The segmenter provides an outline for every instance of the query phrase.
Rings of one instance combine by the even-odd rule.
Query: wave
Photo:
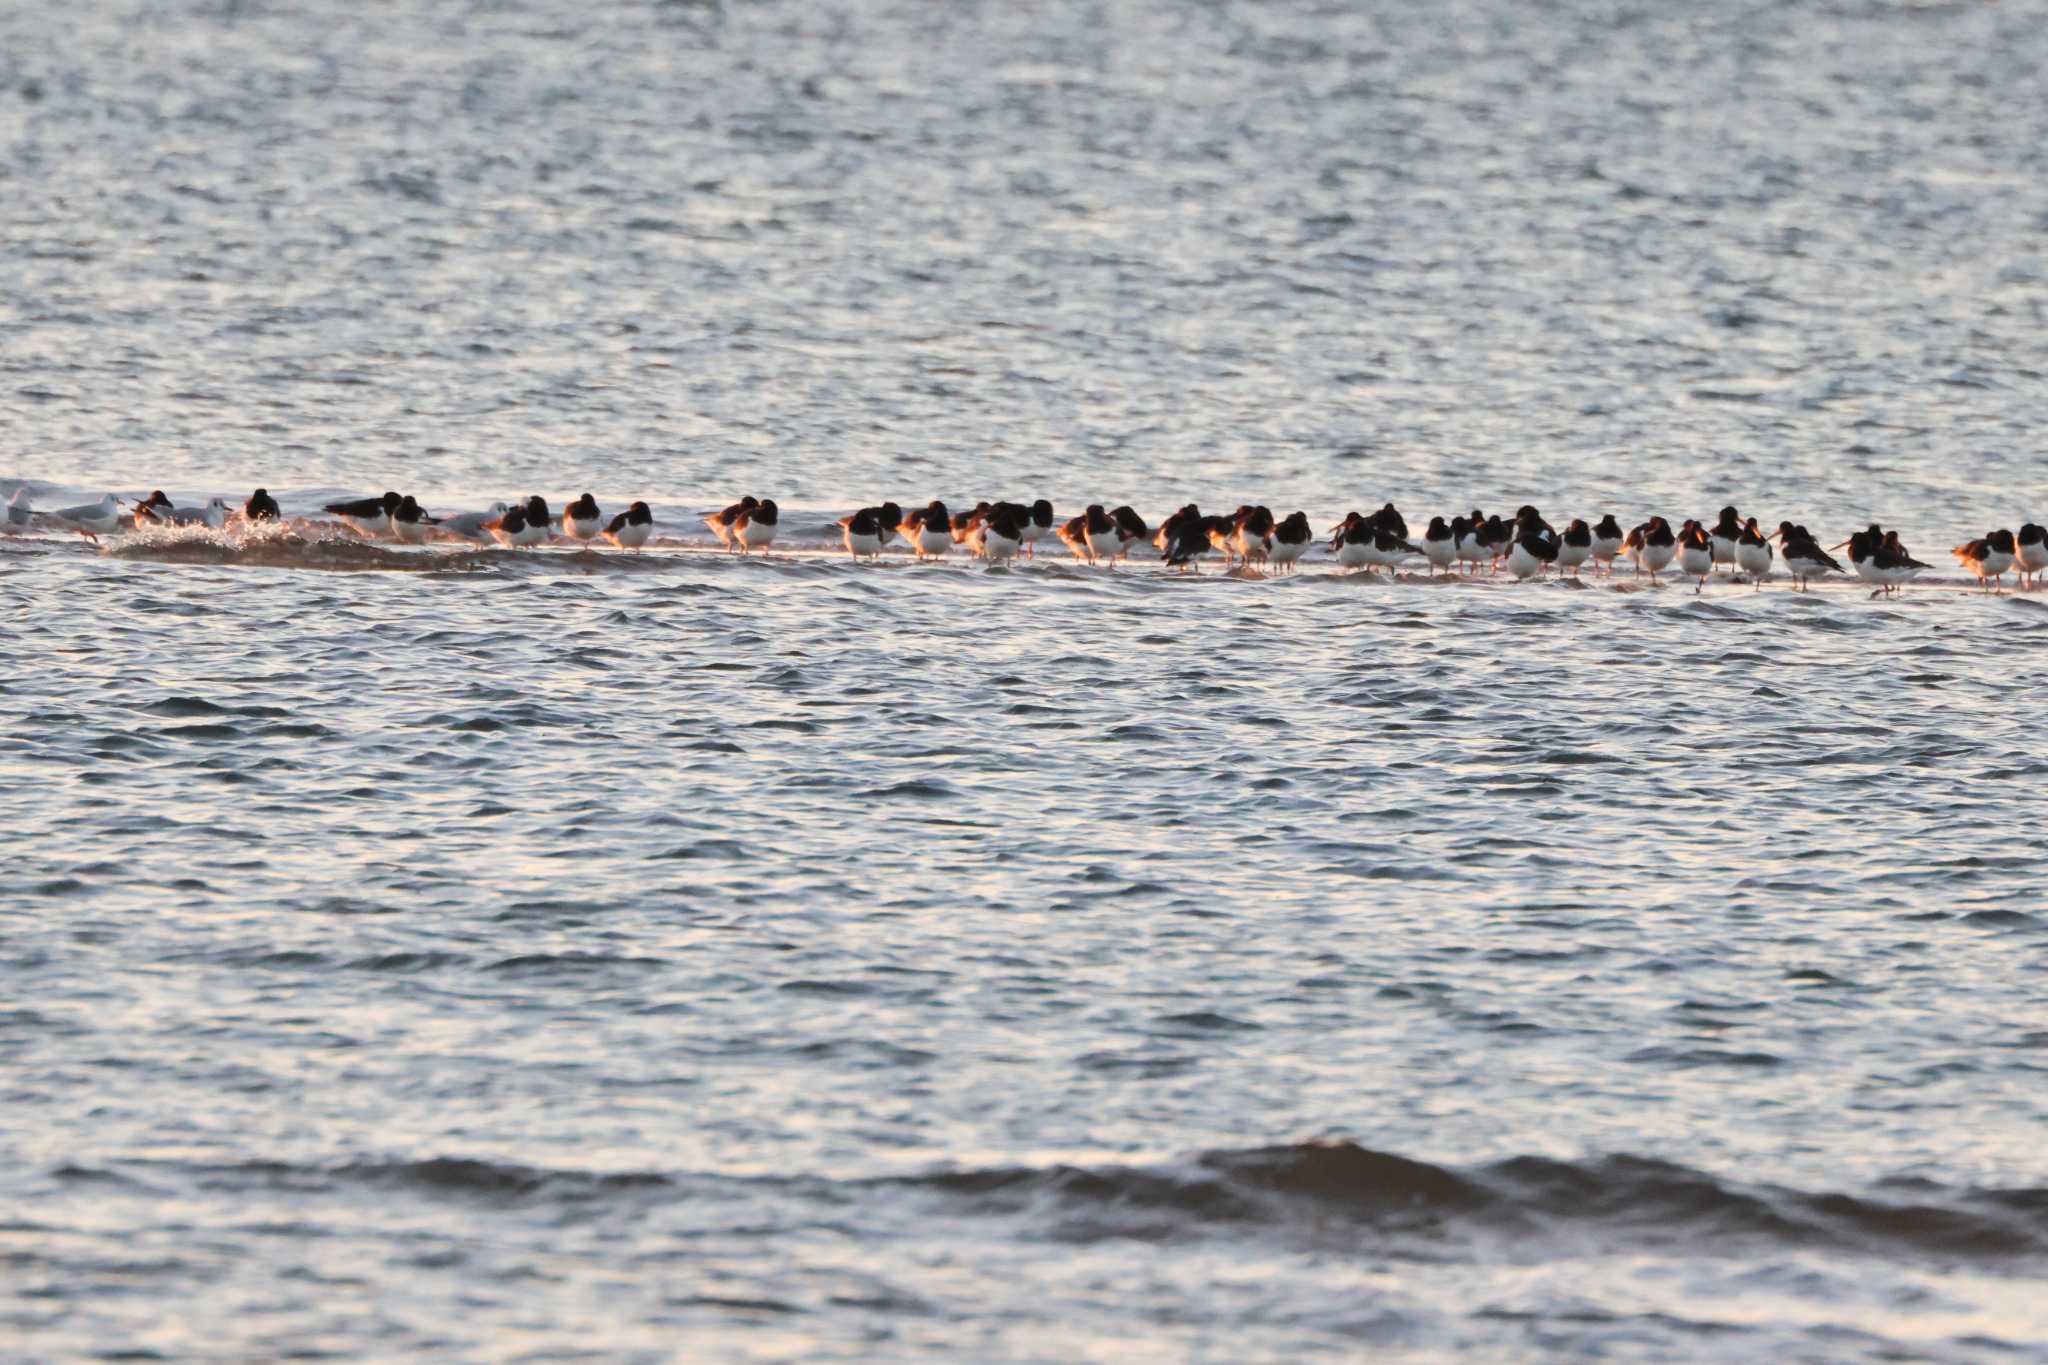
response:
[[[1460,1171],[1339,1141],[1206,1153],[1188,1163],[1170,1166],[1014,1168],[943,1173],[905,1179],[998,1213],[1046,1206],[1085,1206],[1096,1216],[1121,1209],[1172,1213],[1187,1233],[1206,1223],[1328,1230],[1334,1223],[1365,1231],[1442,1236],[1488,1232],[1519,1238],[1554,1236],[1687,1245],[1702,1249],[1752,1242],[1815,1247],[1868,1254],[1992,1258],[2048,1257],[2048,1188],[1958,1189],[1920,1180],[1888,1182],[1860,1196],[1733,1181],[1673,1163],[1621,1154],[1578,1162],[1524,1155]]]
[[[1575,1161],[1524,1155],[1466,1168],[1439,1165],[1338,1140],[1208,1152],[1174,1163],[990,1167],[836,1180],[804,1175],[725,1177],[642,1171],[569,1171],[458,1157],[353,1162],[325,1167],[259,1162],[201,1168],[207,1184],[251,1182],[306,1191],[360,1185],[504,1203],[605,1198],[694,1198],[714,1188],[772,1187],[778,1194],[839,1204],[891,1194],[918,1199],[917,1225],[934,1215],[1025,1221],[1035,1235],[1071,1242],[1259,1237],[1329,1246],[1353,1243],[1375,1255],[1442,1257],[1462,1242],[1483,1239],[1553,1256],[1628,1246],[1726,1254],[1793,1247],[1894,1259],[2033,1261],[2048,1258],[2048,1188],[1970,1188],[1917,1179],[1886,1181],[1857,1195],[1730,1180],[1690,1167],[1638,1156],[1614,1155]]]

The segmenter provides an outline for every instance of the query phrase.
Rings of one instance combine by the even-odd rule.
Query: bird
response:
[[[1806,528],[1782,521],[1775,538],[1779,540],[1781,553],[1787,572],[1791,574],[1798,589],[1805,592],[1811,579],[1831,573],[1844,573],[1843,567],[1821,548]]]
[[[1578,579],[1580,566],[1584,564],[1591,555],[1594,547],[1594,536],[1592,530],[1583,519],[1573,519],[1559,539],[1555,561],[1558,568],[1572,570],[1574,579]]]
[[[1525,581],[1540,574],[1559,557],[1559,543],[1554,533],[1536,519],[1518,520],[1518,528],[1505,560],[1509,573],[1519,581]]]
[[[2020,571],[2022,587],[2039,586],[2035,581],[2043,570],[2048,568],[2048,530],[2038,524],[2026,523],[2021,526],[2015,540],[2015,567]]]
[[[1490,557],[1490,548],[1485,539],[1486,519],[1484,513],[1475,508],[1469,515],[1453,519],[1451,525],[1454,535],[1455,556],[1461,568],[1474,571],[1479,564],[1487,562]]]
[[[1484,561],[1489,565],[1489,573],[1497,571],[1500,561],[1506,554],[1514,533],[1511,527],[1497,515],[1489,515],[1476,533],[1479,541]]]
[[[1686,520],[1677,539],[1677,552],[1682,573],[1696,578],[1696,596],[1703,590],[1704,583],[1713,570],[1714,564],[1712,540],[1708,532],[1696,520]]]
[[[1023,545],[1023,530],[1029,510],[1011,504],[998,504],[981,524],[978,537],[981,556],[993,566],[1014,560]]]
[[[1441,515],[1433,517],[1425,531],[1420,547],[1431,568],[1432,578],[1439,571],[1449,569],[1457,557],[1456,543],[1457,525],[1463,522],[1461,517],[1448,524]]]
[[[224,526],[229,513],[224,499],[215,496],[202,508],[159,508],[156,514],[158,520],[165,524],[182,527],[204,527],[210,529],[219,529]]]
[[[917,509],[904,513],[900,523],[900,532],[919,560],[942,557],[951,549],[950,522],[945,504],[934,498],[925,509]]]
[[[1749,576],[1759,591],[1771,572],[1774,555],[1770,541],[1761,534],[1756,517],[1752,516],[1743,524],[1735,546],[1735,563],[1740,570]]]
[[[506,503],[496,502],[484,511],[467,513],[441,519],[437,529],[470,541],[488,544],[493,537],[487,525],[505,515],[509,509]]]
[[[607,541],[620,549],[636,549],[645,545],[652,534],[653,522],[651,511],[645,501],[633,501],[626,511],[613,517],[601,533]]]
[[[1366,552],[1369,564],[1388,569],[1390,578],[1403,560],[1421,553],[1419,549],[1381,520],[1385,513],[1383,508],[1381,513],[1365,519],[1365,524],[1371,535]]]
[[[1875,553],[1883,538],[1882,529],[1874,522],[1866,530],[1854,533],[1830,550],[1847,549],[1852,569],[1860,579],[1882,591],[1886,586],[1876,564]]]
[[[981,522],[993,509],[993,504],[985,500],[977,503],[969,512],[954,514],[949,520],[950,531],[955,545],[972,545],[974,534]]]
[[[1872,556],[1878,578],[1888,591],[1894,592],[1930,566],[1912,557],[1903,544],[1896,529],[1885,533]]]
[[[779,515],[776,503],[771,499],[763,499],[752,508],[741,512],[731,525],[731,533],[742,555],[758,550],[765,550],[775,538]]]
[[[398,505],[391,513],[391,530],[396,539],[406,543],[418,544],[427,540],[438,522],[418,504],[413,495],[407,494],[402,497]]]
[[[141,502],[134,504],[133,518],[138,526],[147,523],[168,523],[169,514],[173,507],[173,503],[161,489],[157,489]]]
[[[1127,560],[1133,547],[1149,542],[1152,533],[1142,518],[1129,505],[1121,505],[1111,509],[1108,514],[1114,526],[1118,557]]]
[[[1372,575],[1376,531],[1361,513],[1352,510],[1340,524],[1332,529],[1329,548],[1340,567]]]
[[[1054,525],[1054,511],[1052,503],[1048,499],[1038,498],[1031,504],[1028,517],[1023,526],[1025,556],[1035,558],[1035,545],[1051,532]]]
[[[894,533],[894,527],[884,527],[881,518],[882,508],[864,507],[838,519],[836,524],[842,529],[842,539],[850,555],[857,560],[863,556],[877,557]],[[896,514],[897,524],[901,524],[901,513],[898,507]]]
[[[1120,548],[1115,525],[1100,504],[1089,504],[1082,513],[1070,519],[1058,529],[1058,538],[1067,546],[1074,557],[1095,565],[1104,556],[1113,556]]]
[[[1313,541],[1313,532],[1306,512],[1297,510],[1275,525],[1269,550],[1270,561],[1275,568],[1290,571],[1305,554]]]
[[[1592,559],[1596,566],[1611,575],[1614,561],[1620,553],[1626,537],[1611,513],[1603,516],[1602,520],[1592,528]]]
[[[1167,565],[1183,572],[1199,571],[1198,560],[1210,551],[1209,520],[1194,503],[1188,503],[1166,518],[1154,535],[1154,544]]]
[[[545,543],[549,537],[545,516],[536,522],[530,515],[530,504],[532,500],[527,504],[521,504],[510,509],[499,517],[483,525],[500,544],[512,548],[528,547]]]
[[[1715,566],[1738,564],[1737,551],[1743,528],[1737,509],[1731,505],[1722,507],[1717,523],[1708,532],[1712,554],[1712,561]]]
[[[1104,559],[1114,560],[1123,553],[1124,540],[1116,519],[1097,505],[1091,505],[1085,514],[1084,533],[1092,561],[1099,562]]]
[[[1638,577],[1647,570],[1654,584],[1659,573],[1671,563],[1677,552],[1676,542],[1668,522],[1660,516],[1653,516],[1647,521],[1630,530],[1622,548],[1634,558]]]
[[[369,498],[323,505],[323,510],[339,518],[353,529],[366,536],[375,537],[389,533],[391,526],[391,515],[402,502],[401,495],[388,490],[381,498]]]
[[[261,522],[282,520],[282,511],[275,499],[263,488],[257,488],[244,503],[242,513],[244,521],[251,524]]]
[[[2003,574],[2011,568],[2015,559],[2015,544],[2012,532],[2008,530],[1996,530],[1983,537],[1954,548],[1953,554],[1986,588],[1996,592],[2003,590],[1999,585]]]
[[[1121,551],[1123,542],[1116,535],[1116,524],[1102,508],[1102,503],[1088,503],[1084,511],[1059,529],[1059,536],[1077,559],[1083,559],[1093,565]]]
[[[586,492],[565,508],[562,515],[562,526],[565,534],[578,542],[587,542],[599,535],[604,525],[602,513],[592,494]]]
[[[524,505],[525,515],[529,530],[539,533],[537,543],[547,543],[552,537],[553,520],[548,505],[542,497],[536,494],[528,497]]]
[[[739,501],[704,519],[707,526],[729,552],[737,548],[731,533],[732,526],[741,514],[751,510],[758,505],[758,500],[751,495],[746,495]]]
[[[0,531],[9,534],[20,534],[28,529],[32,521],[33,507],[26,483],[17,488],[0,517]]]
[[[48,514],[55,521],[95,541],[100,534],[110,533],[118,528],[120,519],[120,501],[110,492],[98,503],[81,505],[57,510]]]
[[[1228,547],[1248,568],[1254,559],[1264,562],[1269,554],[1274,523],[1271,511],[1263,506],[1248,506],[1240,509],[1234,518],[1234,523],[1228,537]]]

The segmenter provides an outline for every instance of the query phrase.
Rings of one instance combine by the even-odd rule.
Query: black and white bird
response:
[[[990,565],[1000,565],[1015,559],[1022,547],[1024,527],[1029,511],[1013,504],[997,504],[980,524],[977,537],[978,552]]]
[[[758,550],[765,550],[774,541],[779,520],[779,511],[774,499],[762,499],[752,508],[741,512],[734,521],[731,528],[732,537],[743,556]]]
[[[1108,514],[1114,526],[1118,558],[1128,560],[1133,549],[1148,543],[1152,533],[1142,518],[1128,505],[1120,505],[1111,509]]]
[[[946,556],[953,544],[950,529],[950,520],[944,502],[934,499],[924,509],[915,509],[904,513],[898,530],[919,560]]]
[[[976,529],[993,509],[994,504],[985,500],[979,502],[968,512],[954,514],[949,520],[950,529],[954,543],[972,548]]]
[[[842,540],[848,552],[854,559],[880,557],[885,541],[875,508],[863,508],[840,519],[838,523],[842,530]]]
[[[1485,541],[1485,515],[1475,508],[1471,514],[1454,518],[1450,525],[1453,532],[1455,557],[1461,569],[1472,571],[1490,559],[1490,550]]]
[[[645,501],[633,501],[626,511],[613,517],[604,529],[603,536],[611,544],[622,549],[636,549],[645,545],[651,536],[654,524],[651,511]]]
[[[1614,560],[1620,555],[1626,536],[1611,513],[1604,516],[1592,529],[1592,560],[1597,568],[1611,575]]]
[[[1534,506],[1526,505],[1518,509],[1504,560],[1511,575],[1521,581],[1540,575],[1556,562],[1560,546],[1558,535]]]
[[[402,502],[401,494],[388,490],[381,498],[368,498],[325,505],[323,509],[363,535],[374,538],[388,534],[391,530],[392,514]]]
[[[1254,560],[1265,562],[1270,552],[1274,522],[1271,510],[1263,506],[1249,506],[1240,509],[1234,520],[1234,526],[1228,538],[1228,549],[1248,568]]]
[[[1899,588],[1931,567],[1913,557],[1903,544],[1896,529],[1885,532],[1872,557],[1878,577],[1888,591],[1896,593]]]
[[[1090,504],[1078,515],[1059,528],[1058,537],[1075,557],[1095,565],[1105,558],[1112,558],[1120,551],[1121,543],[1116,533],[1116,525],[1100,504]]]
[[[1882,544],[1883,532],[1875,522],[1864,530],[1854,533],[1831,550],[1847,549],[1851,569],[1861,580],[1882,591],[1888,589],[1875,558],[1878,547]]]
[[[1989,590],[2002,592],[2002,575],[2011,569],[2015,561],[2015,540],[2012,531],[2000,529],[1955,548],[1953,555]]]
[[[146,498],[133,505],[133,518],[137,527],[152,524],[169,524],[169,516],[174,506],[173,501],[160,489],[156,489]]]
[[[391,513],[391,529],[394,536],[402,542],[415,544],[426,542],[437,523],[417,502],[413,495],[407,494],[402,497],[399,504]]]
[[[1579,569],[1591,556],[1595,544],[1592,530],[1583,519],[1573,519],[1559,538],[1555,563],[1559,569],[1570,569],[1575,580],[1579,575]]]
[[[1677,543],[1668,523],[1662,516],[1654,516],[1630,530],[1622,549],[1634,559],[1638,576],[1647,572],[1654,582],[1663,569],[1668,567],[1677,554]]]
[[[1684,524],[1676,541],[1678,563],[1683,573],[1696,579],[1696,596],[1703,590],[1704,583],[1714,570],[1712,537],[1698,521],[1688,519]]]
[[[1771,574],[1774,556],[1771,543],[1760,531],[1756,517],[1751,516],[1744,524],[1737,539],[1735,553],[1735,565],[1752,580],[1758,591]]]
[[[599,535],[604,527],[604,520],[599,506],[591,493],[586,492],[565,508],[562,515],[562,528],[565,535],[578,542],[586,543]]]
[[[1365,517],[1354,510],[1338,525],[1332,529],[1329,548],[1332,555],[1342,569],[1371,574],[1374,566],[1374,551],[1375,529]]]
[[[1737,553],[1742,531],[1742,522],[1736,508],[1731,505],[1722,507],[1717,523],[1708,531],[1713,561],[1714,566],[1733,566],[1739,562]]]
[[[2022,525],[2015,538],[2015,557],[2014,568],[2019,571],[2022,587],[2037,586],[2038,575],[2048,567],[2048,530],[2039,524],[2027,523]]]
[[[903,520],[903,511],[895,502],[886,502],[878,506],[866,507],[839,519],[837,524],[844,530],[851,527],[857,519],[863,519],[862,538],[871,535],[877,540],[875,554],[897,536]],[[849,544],[849,552],[857,557],[871,553],[865,549],[856,550]]]
[[[524,505],[510,508],[498,516],[483,523],[482,529],[489,533],[499,544],[512,549],[538,543],[538,535],[527,524]]]
[[[1188,503],[1166,518],[1155,534],[1154,543],[1167,565],[1183,572],[1191,570],[1199,572],[1199,560],[1212,549],[1209,537],[1210,521],[1195,503]]]
[[[1276,570],[1291,571],[1308,550],[1314,538],[1312,528],[1307,515],[1304,511],[1297,510],[1277,523],[1274,528],[1268,554],[1271,563]]]
[[[746,495],[739,501],[704,519],[706,525],[714,534],[722,546],[731,551],[737,548],[732,535],[732,527],[741,514],[751,510],[758,505],[758,500],[751,495]]]
[[[263,488],[257,488],[244,503],[241,514],[245,522],[252,524],[263,522],[276,522],[282,520],[282,511],[276,500]]]
[[[1029,514],[1023,525],[1024,555],[1035,558],[1035,547],[1039,541],[1052,534],[1055,523],[1055,516],[1052,503],[1048,499],[1038,498],[1030,505]]]
[[[1433,517],[1427,527],[1419,547],[1430,566],[1432,577],[1438,572],[1450,569],[1457,557],[1455,538],[1457,526],[1463,522],[1461,517],[1448,524],[1441,515]]]
[[[16,489],[3,512],[0,512],[0,533],[11,534],[22,534],[30,528],[33,518],[33,507],[27,485],[23,484]]]
[[[1843,566],[1821,547],[1806,528],[1782,521],[1775,537],[1779,542],[1780,553],[1787,572],[1794,580],[1796,589],[1806,591],[1811,580],[1832,573],[1844,573]]]

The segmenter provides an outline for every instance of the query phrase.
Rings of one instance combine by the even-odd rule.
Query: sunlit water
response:
[[[1978,595],[1949,566],[1948,545],[2048,509],[2039,473],[2048,133],[2036,8],[1414,7],[583,5],[102,5],[0,12],[0,381],[7,477],[46,508],[165,486],[183,503],[268,485],[294,513],[395,486],[446,512],[531,492],[655,504],[661,542],[644,554],[368,549],[339,535],[125,534],[96,547],[45,526],[0,543],[9,643],[0,673],[0,1354],[197,1356],[1295,1359],[1327,1355],[1995,1359],[2048,1355],[2048,1020],[2041,878],[2048,594]],[[1168,575],[1157,567],[848,565],[826,528],[861,502],[1029,497],[1307,509],[1321,530],[1352,506],[1705,516],[1725,502],[1839,535],[1880,519],[1940,569],[1905,594],[1490,582]],[[785,503],[778,555],[718,555],[696,518],[747,490]]]

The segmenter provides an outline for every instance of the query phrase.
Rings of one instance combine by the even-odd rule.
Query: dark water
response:
[[[1153,568],[847,566],[823,531],[847,507],[888,497],[1303,506],[1322,528],[1353,506],[1703,516],[1726,501],[1833,533],[1882,519],[1929,559],[1991,525],[2045,519],[2038,450],[2048,194],[2041,7],[1197,6],[93,4],[0,11],[0,489],[49,507],[165,486],[182,501],[269,485],[292,510],[397,486],[448,512],[531,491],[654,503],[663,543],[644,555],[414,550],[210,534],[0,538],[9,645],[0,675],[0,1353],[13,1357],[1292,1359],[1314,1356],[1787,1360],[2048,1358],[2048,1023],[2040,818],[2048,598],[1975,596],[1947,571],[1900,596],[1342,579],[1175,579]],[[695,517],[749,489],[788,506],[780,557],[745,563],[708,553]]]

